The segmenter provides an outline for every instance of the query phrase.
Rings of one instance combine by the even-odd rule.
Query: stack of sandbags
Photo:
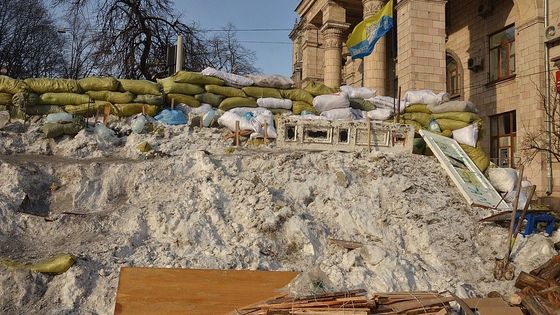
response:
[[[87,103],[66,106],[65,110],[70,113],[83,116],[90,116],[95,115],[98,111],[102,113],[107,105],[111,108],[111,113],[116,114],[116,109],[114,104],[123,104],[130,103],[134,100],[135,96],[133,93],[127,92],[120,92],[120,82],[116,79],[112,77],[91,77],[78,80],[78,83],[85,93],[90,99]]]
[[[29,78],[23,81],[28,87],[29,92],[16,93],[13,98],[13,104],[18,107],[28,115],[47,115],[53,113],[57,113],[64,112],[67,105],[78,105],[88,103],[89,97],[84,94],[77,81],[72,79]]]
[[[12,106],[12,99],[14,94],[26,92],[28,88],[25,83],[19,80],[13,79],[7,76],[0,76],[0,111],[8,110],[13,118],[20,118],[18,114],[19,109]]]
[[[164,99],[160,84],[146,80],[129,80],[119,79],[120,87],[120,91],[133,94],[135,96],[132,101],[121,103],[113,103],[114,105],[115,114],[120,117],[128,117],[144,112],[148,115],[155,116],[159,110],[164,104]]]

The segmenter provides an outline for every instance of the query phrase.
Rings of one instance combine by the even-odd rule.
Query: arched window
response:
[[[447,79],[446,86],[447,92],[450,96],[452,98],[460,97],[461,91],[461,79],[460,68],[458,63],[449,53],[446,57],[446,81]]]

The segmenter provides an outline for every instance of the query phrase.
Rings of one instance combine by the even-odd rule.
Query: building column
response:
[[[364,64],[363,68],[364,74],[364,79],[363,86],[372,88],[378,91],[378,95],[388,95],[389,93],[388,89],[387,64],[386,57],[387,53],[386,36],[384,36],[378,40],[372,53],[368,56],[364,58]],[[381,0],[362,0],[363,6],[363,18],[365,19],[370,17],[380,10],[385,5],[385,1]]]
[[[302,54],[301,58],[302,66],[302,80],[301,84],[305,85],[306,82],[313,81],[322,81],[323,77],[323,49],[320,44],[319,31],[318,27],[310,23],[303,26],[302,37]]]
[[[445,15],[445,0],[399,0],[397,6],[398,56],[397,73],[399,84],[404,92],[410,90],[430,89],[438,92],[446,90],[446,78]]]
[[[341,83],[342,61],[342,37],[344,32],[350,25],[346,23],[339,23],[327,22],[321,29],[324,41],[324,82],[327,86],[338,89]]]

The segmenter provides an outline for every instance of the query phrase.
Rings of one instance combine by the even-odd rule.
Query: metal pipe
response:
[[[546,108],[545,117],[545,129],[547,146],[548,152],[546,153],[547,175],[546,195],[549,196],[552,194],[553,184],[552,157],[552,138],[551,134],[552,128],[552,120],[550,116],[550,102],[551,94],[550,90],[551,86],[550,71],[550,66],[549,47],[546,41],[544,45],[545,53],[545,64],[546,86],[546,97],[545,104]],[[549,0],[544,0],[544,29],[548,28],[549,24]]]
[[[183,50],[183,39],[182,35],[178,35],[177,39],[176,56],[176,67],[175,71],[177,72],[182,70],[183,66],[184,59]]]

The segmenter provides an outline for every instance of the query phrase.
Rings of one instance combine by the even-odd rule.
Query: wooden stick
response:
[[[99,107],[96,107],[96,111],[94,123],[97,123],[99,115]]]
[[[267,143],[268,143],[268,122],[265,121],[264,124],[264,142]]]
[[[236,121],[235,128],[235,146],[238,147],[240,143],[240,138],[239,140],[240,134],[239,136],[240,126],[240,122],[238,121]]]
[[[531,201],[533,197],[533,195],[536,189],[536,188],[535,184],[529,188],[529,192],[528,197],[525,204],[522,212],[520,216],[515,230],[513,234],[513,237],[511,247],[513,248],[514,244],[515,244],[518,233],[519,234],[523,220],[524,220]]]
[[[506,266],[509,259],[512,249],[513,230],[515,222],[515,218],[518,206],[518,203],[521,190],[521,185],[524,171],[524,167],[522,164],[519,169],[519,177],[517,181],[517,189],[516,196],[513,203],[513,207],[511,215],[511,219],[510,223],[508,239],[507,244],[507,250],[508,248],[507,255],[505,256],[506,262]]]
[[[201,115],[197,116],[199,117],[199,127],[202,128],[203,128],[203,116],[199,116]]]
[[[173,98],[172,97],[171,104],[171,109],[174,110],[175,103],[175,99]]]
[[[145,109],[145,105],[142,105],[142,114],[145,115],[146,113]]]
[[[189,113],[188,116],[188,122],[189,126],[193,126],[193,118],[194,118],[192,113]]]
[[[398,99],[396,111],[396,122],[399,122],[400,124],[400,116],[401,98],[401,86],[399,86],[398,93]]]
[[[111,109],[110,105],[105,105],[104,110],[103,120],[103,124],[106,124],[109,117],[111,113]]]

